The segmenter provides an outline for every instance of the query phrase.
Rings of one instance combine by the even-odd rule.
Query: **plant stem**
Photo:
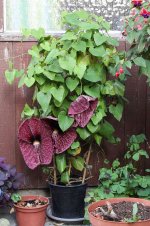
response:
[[[91,153],[92,149],[92,143],[91,143],[88,151],[86,159],[86,163],[83,174],[82,183],[83,185],[85,182],[87,170],[87,166],[89,163]]]
[[[57,179],[56,166],[55,159],[55,155],[53,155],[53,160],[54,174],[54,185],[58,184],[57,183]]]

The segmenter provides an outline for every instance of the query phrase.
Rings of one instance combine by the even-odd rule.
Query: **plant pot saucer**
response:
[[[64,218],[60,218],[53,215],[51,210],[51,206],[49,205],[47,208],[47,215],[50,219],[60,222],[70,222],[68,223],[75,222],[79,222],[84,221],[84,218],[74,218],[70,219]]]

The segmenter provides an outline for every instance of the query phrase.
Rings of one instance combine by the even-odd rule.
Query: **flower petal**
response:
[[[76,131],[72,128],[67,131],[63,133],[59,133],[56,131],[54,131],[52,136],[55,144],[55,152],[58,154],[63,152],[67,150],[72,144],[77,137]]]
[[[20,125],[18,131],[18,138],[29,143],[31,143],[32,133],[29,126],[29,120],[27,119],[23,121]]]
[[[22,154],[25,162],[30,169],[35,169],[39,164],[40,166],[40,160],[39,155],[37,149],[38,148],[36,148],[31,144],[27,143],[27,142],[20,139],[19,142],[19,144],[21,151]]]
[[[70,116],[75,118],[75,122],[73,126],[75,127],[79,126],[83,128],[87,125],[91,118],[96,108],[98,103],[98,99],[96,98],[91,97],[89,96],[83,95],[79,97],[78,97],[76,101],[73,102],[70,106],[68,113]],[[85,107],[84,105],[85,103]],[[82,108],[82,112],[81,110]],[[83,110],[84,108],[84,112]]]
[[[35,138],[40,135],[40,126],[41,122],[40,119],[36,118],[30,118],[32,119],[28,119],[29,126],[32,133],[32,134]]]
[[[70,115],[75,115],[83,112],[89,108],[89,100],[88,96],[82,95],[80,96],[73,102],[71,104],[69,108],[68,113]]]

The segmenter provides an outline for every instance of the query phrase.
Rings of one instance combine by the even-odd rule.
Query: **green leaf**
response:
[[[51,47],[49,42],[47,41],[44,42],[39,45],[45,50],[48,51],[50,51]]]
[[[39,40],[45,36],[45,32],[43,28],[38,28],[40,29],[31,29],[31,35],[38,40]]]
[[[101,136],[97,134],[95,134],[94,137],[95,140],[98,145],[100,146],[102,140],[102,136]]]
[[[61,103],[64,98],[64,96],[65,90],[63,86],[59,86],[58,90],[56,87],[52,87],[51,89],[51,93],[55,99]]]
[[[56,74],[52,72],[50,72],[46,70],[44,70],[43,73],[49,80],[54,80]]]
[[[73,32],[69,31],[67,31],[64,35],[63,33],[61,40],[64,40],[62,41],[67,40],[76,40],[77,38],[77,37]]]
[[[35,78],[31,77],[32,78],[25,77],[24,82],[29,89],[32,85],[33,87],[33,85],[35,82]]]
[[[103,35],[99,33],[95,33],[94,36],[94,40],[96,45],[99,46],[106,42],[107,40],[107,36]]]
[[[67,153],[73,156],[76,156],[80,154],[81,152],[81,147],[79,147],[75,149],[71,149],[67,150]]]
[[[95,63],[95,64],[89,66],[89,69],[88,67],[86,74],[85,72],[84,79],[85,79],[91,82],[97,82],[101,81],[102,83],[106,81],[106,72],[103,66],[104,65],[98,64]]]
[[[78,25],[81,29],[88,30],[95,30],[96,28],[96,30],[100,28],[99,24],[95,22],[89,22],[91,23],[83,22],[79,22]]]
[[[123,111],[123,105],[119,103],[120,104],[115,105],[117,106],[111,105],[109,107],[109,111],[112,115],[113,113],[113,115],[119,122],[121,120]]]
[[[82,57],[78,57],[77,62],[77,63],[74,69],[74,73],[78,76],[79,80],[80,78],[81,80],[84,75],[87,67],[89,63],[89,57],[87,54],[85,57],[81,56]]]
[[[106,115],[105,111],[103,110],[105,109],[99,108],[94,114],[91,119],[94,125],[96,126]]]
[[[99,98],[100,96],[100,85],[88,86],[87,85],[83,87],[84,92],[88,95],[92,97],[94,97]]]
[[[87,126],[88,130],[92,133],[95,133],[99,127],[98,125],[93,125],[92,122],[89,122]]]
[[[83,158],[79,156],[78,157],[74,157],[74,159],[72,156],[71,160],[72,166],[77,170],[82,172],[84,168],[84,163],[85,163]]]
[[[146,63],[143,57],[138,57],[133,60],[134,62],[137,66],[146,67]]]
[[[80,147],[80,143],[77,141],[78,142],[74,142],[71,146],[71,149],[75,149],[79,147]]]
[[[11,200],[15,203],[19,202],[20,200],[21,202],[21,198],[20,194],[16,193],[13,193],[11,196]]]
[[[85,140],[91,135],[88,131],[87,129],[83,128],[77,128],[77,132],[81,138],[81,139]]]
[[[71,92],[74,90],[75,90],[79,83],[79,80],[76,78],[72,79],[74,78],[68,77],[66,80],[66,84],[68,88]]]
[[[20,88],[24,85],[25,75],[23,75],[20,79],[18,84],[18,88]]]
[[[25,104],[25,106],[23,110],[23,115],[30,117],[32,117],[34,114],[34,109],[31,109],[28,104]]]
[[[95,47],[91,47],[89,50],[89,51],[93,56],[100,57],[104,57],[104,56],[106,53],[106,48],[105,50],[104,46],[100,45],[102,46],[97,47],[93,48]]]
[[[58,116],[58,122],[59,126],[63,132],[70,128],[74,121],[74,119],[66,115],[67,114],[63,111],[61,111]]]
[[[51,98],[51,94],[49,93],[45,94],[41,91],[37,93],[37,100],[40,105],[41,106],[43,111],[46,112],[49,106]]]
[[[59,61],[60,67],[68,71],[70,72],[68,73],[72,74],[73,71],[76,64],[76,60],[72,57],[69,55],[65,55],[67,56],[61,57],[60,56]]]
[[[112,135],[115,131],[115,130],[111,124],[109,122],[105,121],[101,126],[100,130],[100,134],[104,137],[108,139],[111,137],[112,137]]]
[[[66,171],[62,173],[61,176],[61,182],[65,184],[68,184],[70,179],[69,173],[70,172]]]
[[[109,44],[113,46],[119,46],[119,43],[117,39],[110,37],[108,37],[107,42]]]
[[[76,42],[72,44],[72,47],[77,51],[83,52],[83,54],[86,50],[86,42],[84,41],[79,40],[77,41]]]
[[[5,72],[5,76],[8,83],[11,84],[12,84],[13,80],[14,81],[16,73],[16,70],[10,71],[6,70]]]
[[[114,84],[113,84],[115,92],[115,94],[123,97],[125,92],[125,87],[122,83],[117,80],[116,82],[116,79]]]
[[[52,60],[54,60],[58,55],[59,57],[60,51],[57,49],[53,49],[50,51],[49,52],[45,60],[45,61],[46,64],[50,64]]]
[[[59,173],[62,174],[65,170],[67,166],[66,159],[66,158],[65,154],[58,154],[60,155],[56,155],[56,166]]]

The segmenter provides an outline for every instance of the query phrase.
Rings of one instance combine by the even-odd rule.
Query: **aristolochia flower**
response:
[[[144,17],[145,18],[149,18],[150,16],[150,12],[147,10],[143,8],[142,9],[140,13],[140,15]]]
[[[89,97],[91,96],[81,95],[73,102],[71,104],[69,108],[68,113],[69,116],[74,118],[75,120],[74,127],[75,127],[79,126],[83,128],[87,125],[91,118],[97,106],[98,102],[97,98]]]
[[[58,126],[58,122],[55,120],[50,119],[46,119],[30,118],[32,119],[27,119],[22,122],[19,128],[18,135],[19,145],[24,159],[27,165],[30,169],[34,169],[35,168],[39,165],[46,165],[51,163],[53,156],[54,153],[61,153],[67,150],[71,145],[74,141],[76,139],[77,135],[74,129],[71,129],[65,132],[61,132]]]

